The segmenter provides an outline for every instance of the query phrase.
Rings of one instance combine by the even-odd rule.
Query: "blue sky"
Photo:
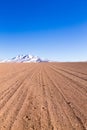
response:
[[[0,3],[0,59],[6,58],[10,58],[19,54],[25,54],[30,53],[34,55],[37,55],[43,58],[47,58],[52,60],[65,61],[75,61],[86,60],[87,62],[87,1],[85,0],[32,0],[1,0]]]

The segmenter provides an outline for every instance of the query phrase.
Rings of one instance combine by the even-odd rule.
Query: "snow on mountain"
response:
[[[36,63],[41,62],[48,62],[48,60],[43,60],[37,56],[29,55],[19,55],[17,56],[12,58],[8,60],[2,60],[1,63],[7,63],[5,62],[9,63],[7,62],[18,63],[27,63],[32,62]]]

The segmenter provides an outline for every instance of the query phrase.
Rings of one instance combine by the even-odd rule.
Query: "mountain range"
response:
[[[10,62],[15,63],[28,63],[32,62],[36,63],[43,62],[48,62],[50,60],[44,60],[37,56],[35,56],[28,54],[30,55],[19,55],[10,59],[6,60],[4,60],[0,61],[2,63],[6,63]]]

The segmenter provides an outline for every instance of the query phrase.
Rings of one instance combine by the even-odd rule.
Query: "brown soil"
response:
[[[87,130],[87,63],[39,63],[33,64],[35,63],[24,64],[20,63],[18,64],[0,64],[0,130]]]

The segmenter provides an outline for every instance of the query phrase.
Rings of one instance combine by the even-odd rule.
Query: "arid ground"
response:
[[[4,64],[0,64],[0,130],[87,130],[87,63],[28,63],[30,64],[24,63],[8,63],[10,64],[6,63]]]

